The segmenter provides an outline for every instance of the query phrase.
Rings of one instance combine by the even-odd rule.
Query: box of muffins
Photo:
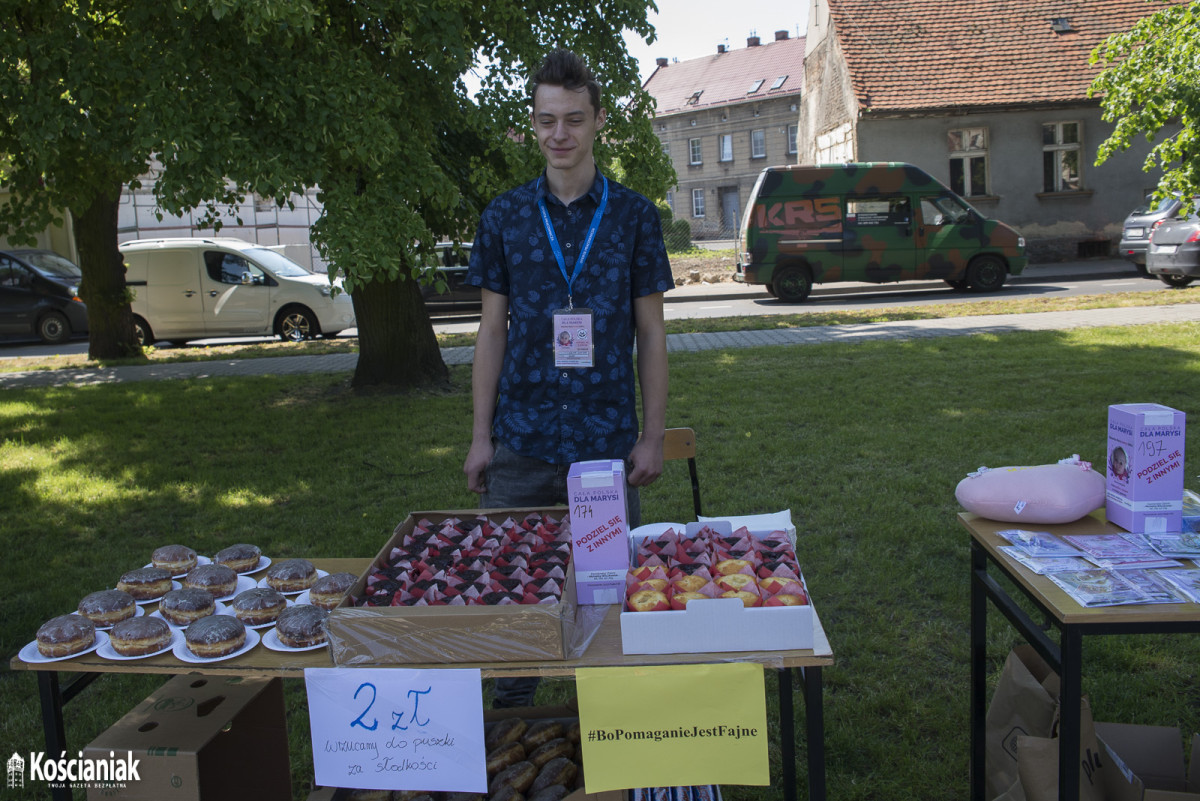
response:
[[[636,654],[795,650],[814,647],[814,612],[791,538],[783,531],[751,531],[743,526],[735,530],[729,521],[711,520],[687,524],[683,532],[674,527],[656,531],[647,526],[631,534],[631,566],[627,579],[624,606],[620,616],[623,653]]]
[[[541,509],[414,511],[399,525],[326,623],[333,663],[340,666],[560,660],[570,657],[576,606],[575,585],[570,563],[570,530],[566,507]]]

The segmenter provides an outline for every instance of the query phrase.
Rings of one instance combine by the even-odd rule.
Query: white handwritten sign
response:
[[[487,785],[480,670],[463,669],[444,670],[323,668],[305,670],[316,783],[326,786],[362,789],[486,792]]]

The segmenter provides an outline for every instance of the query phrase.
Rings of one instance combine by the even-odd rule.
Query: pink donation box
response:
[[[592,605],[618,603],[623,600],[626,574],[629,567],[629,529],[623,460],[597,460],[571,464],[567,479],[572,537],[572,562],[574,566],[578,605]]]
[[[1185,414],[1169,407],[1150,403],[1115,404],[1109,407],[1107,456],[1106,513],[1109,521],[1133,533],[1154,533],[1179,532],[1181,527],[1184,466]]]

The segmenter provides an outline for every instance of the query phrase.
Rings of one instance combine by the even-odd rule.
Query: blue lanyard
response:
[[[594,214],[588,231],[574,266],[573,274],[568,276],[562,251],[543,197],[537,201],[551,249],[566,283],[568,291],[568,308],[573,309],[572,294],[573,282],[581,272],[596,235],[607,204],[608,194],[608,180],[601,174],[603,190],[601,200]]]

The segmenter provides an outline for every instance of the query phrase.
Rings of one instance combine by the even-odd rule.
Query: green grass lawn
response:
[[[968,536],[956,520],[955,484],[976,467],[1047,463],[1077,453],[1099,465],[1104,461],[1107,405],[1151,400],[1195,414],[1200,396],[1200,325],[1181,324],[719,351],[672,356],[669,425],[696,429],[704,510],[713,515],[790,510],[799,532],[798,555],[837,661],[824,671],[828,797],[842,801],[947,801],[966,797],[968,764]],[[470,428],[469,369],[452,367],[453,391],[416,397],[358,396],[348,390],[348,375],[192,380],[5,391],[0,397],[0,543],[4,548],[5,600],[0,642],[6,665],[45,619],[71,609],[85,593],[112,586],[121,572],[146,563],[154,546],[183,541],[205,554],[236,541],[256,542],[270,556],[371,556],[408,511],[472,507],[461,471]],[[1085,687],[1098,720],[1181,726],[1186,734],[1200,730],[1200,638],[1159,636],[1091,638],[1085,644]],[[71,754],[157,686],[163,678],[105,676],[65,710]],[[8,753],[43,750],[34,674],[7,670],[0,674],[1,743]],[[688,521],[692,512],[685,465],[672,462],[662,480],[643,493],[643,520]],[[288,690],[295,798],[304,800],[312,773],[303,687],[291,680]],[[988,655],[996,675],[1014,639],[1000,615],[992,613]],[[777,798],[779,770],[772,771],[775,788],[726,788],[733,801]],[[1195,436],[1188,439],[1186,485],[1196,490],[1200,450]],[[544,682],[544,700],[570,693],[566,681]],[[45,798],[44,789],[6,790],[4,799]]]

